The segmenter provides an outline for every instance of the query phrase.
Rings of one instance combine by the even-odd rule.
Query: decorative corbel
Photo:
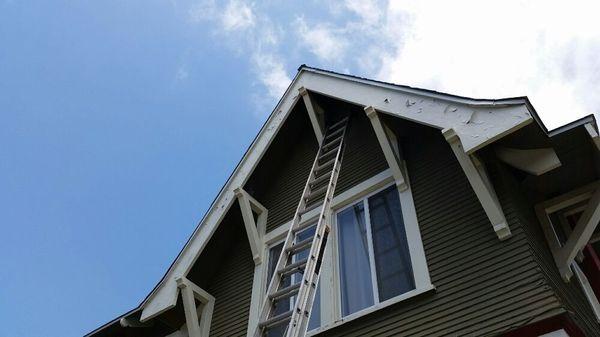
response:
[[[478,161],[478,165],[475,164],[472,158],[464,150],[459,137],[453,129],[445,129],[442,132],[447,141],[450,145],[462,168],[469,182],[480,202],[493,227],[494,230],[500,240],[508,239],[512,234],[506,220],[495,192],[491,183],[488,178],[482,163]]]
[[[316,108],[315,104],[311,98],[307,89],[301,86],[298,90],[300,95],[301,95],[305,104],[308,114],[310,120],[315,133],[315,135],[319,144],[322,142],[324,136],[323,127],[319,117],[316,112]]]
[[[404,191],[408,188],[406,179],[402,169],[403,166],[401,162],[395,134],[385,126],[382,123],[377,112],[372,106],[363,108],[371,123],[386,160],[391,170],[397,185],[400,191]]]

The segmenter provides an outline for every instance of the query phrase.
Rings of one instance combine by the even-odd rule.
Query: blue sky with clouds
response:
[[[137,305],[161,278],[302,63],[373,78],[469,96],[492,98],[528,94],[545,122],[551,128],[599,110],[600,62],[600,32],[593,9],[584,2],[570,2],[567,7],[539,2],[505,1],[486,5],[460,0],[452,2],[418,1],[381,2],[370,0],[277,2],[147,0],[117,1],[38,1],[0,0],[0,277],[0,336],[79,336]]]

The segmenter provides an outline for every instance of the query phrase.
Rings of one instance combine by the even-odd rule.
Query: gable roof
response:
[[[309,91],[362,106],[372,106],[379,112],[433,127],[440,130],[451,128],[459,135],[464,149],[467,153],[472,153],[502,137],[517,130],[534,121],[548,134],[547,130],[537,115],[527,97],[518,97],[498,99],[476,99],[372,80],[310,67],[302,65],[286,91],[246,152],[177,257],[159,283],[137,308],[125,315],[141,311],[141,320],[146,321],[175,306],[178,292],[175,279],[186,275],[214,233],[222,219],[236,199],[234,189],[244,185],[250,176],[296,104],[302,98],[297,91],[303,87]],[[589,116],[585,121],[570,123],[580,125],[589,121]]]

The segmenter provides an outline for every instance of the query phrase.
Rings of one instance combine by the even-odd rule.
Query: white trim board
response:
[[[176,259],[160,282],[141,305],[142,309],[141,321],[146,321],[175,306],[177,295],[177,287],[175,279],[186,275],[212,236],[226,213],[236,199],[233,189],[245,184],[281,127],[300,98],[299,89],[304,86],[309,92],[315,92],[341,100],[363,106],[372,106],[380,112],[440,129],[453,128],[460,136],[466,151],[470,153],[530,123],[533,119],[528,109],[528,102],[524,99],[515,99],[498,104],[494,101],[484,102],[462,98],[433,94],[425,90],[410,89],[360,80],[306,68],[301,68],[246,153],[198,226]]]

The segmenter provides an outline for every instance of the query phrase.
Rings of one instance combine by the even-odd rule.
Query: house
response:
[[[600,139],[593,115],[548,132],[527,97],[491,100],[469,98],[387,83],[301,66],[295,78],[198,226],[161,281],[137,308],[92,331],[86,336],[254,336],[269,284],[287,235],[322,143],[331,125],[349,116],[341,153],[340,167],[327,219],[330,231],[320,265],[319,279],[306,336],[600,336],[600,233],[596,228],[600,220]],[[308,220],[320,215],[318,207],[301,215]]]

